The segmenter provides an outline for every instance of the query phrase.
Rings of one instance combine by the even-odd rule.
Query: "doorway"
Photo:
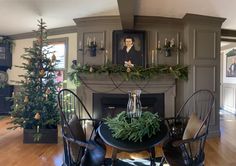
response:
[[[227,36],[227,38],[223,37],[222,36],[221,45],[221,58],[220,63],[221,61],[220,67],[221,65],[220,82],[220,106],[222,110],[220,112],[221,115],[225,113],[227,113],[236,114],[236,38],[234,39],[231,37]]]

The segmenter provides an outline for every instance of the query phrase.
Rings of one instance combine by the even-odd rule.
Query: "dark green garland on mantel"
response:
[[[72,71],[68,73],[70,80],[74,82],[75,84],[79,84],[80,82],[80,78],[81,74],[101,74],[105,73],[110,75],[114,74],[118,74],[124,77],[125,80],[143,80],[150,79],[155,76],[162,74],[171,74],[177,79],[184,80],[188,80],[188,66],[178,65],[170,65],[162,64],[150,67],[145,68],[141,66],[138,66],[130,67],[128,71],[124,65],[117,65],[109,63],[108,63],[104,65],[87,65],[89,64],[82,65],[78,64],[76,60],[75,60],[71,62],[73,63],[71,67]]]

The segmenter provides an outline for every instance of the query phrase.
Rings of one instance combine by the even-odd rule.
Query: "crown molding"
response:
[[[99,24],[109,24],[120,23],[120,16],[98,16],[96,17],[89,17],[79,18],[73,19],[77,26],[80,27],[87,26],[91,26],[91,23],[94,27],[94,25]]]
[[[189,13],[186,13],[184,17],[183,16],[183,21],[186,23],[190,22],[193,23],[197,23],[197,24],[201,23],[201,24],[203,23],[206,24],[204,23],[209,24],[213,24],[220,25],[221,27],[222,23],[227,19],[225,18],[217,17],[202,15],[193,14]]]
[[[47,32],[48,36],[57,35],[71,33],[77,33],[77,27],[75,26],[66,26],[68,27],[64,27],[58,28],[48,29]],[[26,32],[28,33],[23,33],[19,34],[11,35],[9,37],[14,40],[25,39],[29,38],[33,38],[35,37],[35,33],[33,32]]]

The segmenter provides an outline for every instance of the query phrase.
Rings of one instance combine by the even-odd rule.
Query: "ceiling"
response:
[[[5,0],[0,0],[0,35],[11,35],[29,32],[37,28],[37,20],[41,18],[47,23],[48,29],[70,26],[74,26],[75,24],[73,20],[75,18],[79,18],[95,16],[116,16],[120,15],[118,4],[117,0]],[[172,0],[118,0],[119,1],[133,1],[133,15],[152,16],[160,16],[178,18],[182,18],[187,13],[206,15],[225,18],[227,19],[223,24],[222,28],[236,30],[236,21],[235,12],[236,0],[229,0],[225,1],[221,0],[180,0],[176,1]]]

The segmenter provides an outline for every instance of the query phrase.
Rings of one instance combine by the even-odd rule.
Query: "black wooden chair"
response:
[[[60,109],[62,132],[64,144],[64,165],[71,166],[77,165],[82,166],[99,166],[103,163],[105,156],[106,151],[104,144],[99,137],[96,132],[96,128],[98,127],[99,121],[93,119],[79,97],[72,91],[67,89],[62,89],[58,94],[58,104]]]
[[[166,161],[169,165],[174,166],[197,166],[204,165],[204,157],[205,159],[204,151],[204,147],[206,139],[208,134],[208,130],[211,113],[214,102],[214,97],[211,91],[207,90],[198,90],[190,96],[182,106],[178,112],[175,117],[166,119],[169,129],[169,137],[164,143],[162,148],[164,156],[162,159],[160,166]]]

